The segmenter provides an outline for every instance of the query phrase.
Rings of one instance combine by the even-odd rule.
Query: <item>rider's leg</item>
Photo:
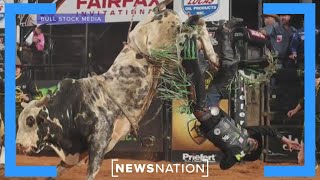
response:
[[[197,118],[200,122],[203,117],[203,116],[207,116],[211,114],[208,110],[206,103],[206,97],[205,80],[205,76],[204,72],[202,73],[200,65],[198,50],[197,45],[197,40],[195,36],[191,37],[193,38],[187,38],[185,42],[184,43],[184,48],[181,54],[184,60],[183,60],[182,64],[184,67],[188,76],[190,77],[191,83],[192,84],[189,88],[189,92],[192,94],[188,97],[192,102],[193,111],[196,118]]]
[[[189,88],[190,96],[189,95],[189,100],[193,101],[192,106],[194,111],[208,112],[206,105],[206,98],[205,79],[205,75],[202,73],[201,72],[198,60],[194,60],[192,61],[185,61],[184,60],[183,65],[185,68],[187,73],[191,78],[190,77],[191,83],[192,84]]]

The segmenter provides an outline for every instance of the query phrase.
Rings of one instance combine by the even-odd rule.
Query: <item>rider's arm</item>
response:
[[[266,135],[277,139],[284,144],[286,144],[289,148],[291,152],[293,149],[298,150],[300,150],[301,146],[298,142],[293,141],[287,138],[283,135],[281,134],[275,129],[269,126],[256,126],[258,127],[253,127],[247,128],[249,132],[249,128],[250,129],[260,133],[260,135]]]
[[[280,140],[282,139],[283,135],[281,134],[275,129],[269,126],[253,126],[249,127],[246,127],[246,129],[252,133],[258,133],[262,135],[263,136],[268,136],[272,137],[277,138]]]

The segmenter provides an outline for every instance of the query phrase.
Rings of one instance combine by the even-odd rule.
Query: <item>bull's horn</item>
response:
[[[50,98],[50,95],[47,95],[41,98],[41,99],[36,102],[36,107],[41,107],[49,102]]]
[[[173,0],[166,0],[162,2],[156,7],[158,11],[161,11],[165,9],[167,5],[171,3]]]
[[[172,0],[166,0],[162,2],[165,6],[166,6],[172,2],[174,1]],[[161,4],[161,3],[160,2],[160,4]]]

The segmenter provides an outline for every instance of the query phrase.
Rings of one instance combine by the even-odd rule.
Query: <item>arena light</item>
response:
[[[316,71],[315,64],[315,7],[315,3],[264,3],[263,9],[265,14],[304,14],[304,23],[305,39],[304,43],[305,53],[305,74],[304,81],[305,79],[304,90],[305,97],[304,130],[305,134],[304,138],[305,144],[305,162],[304,166],[265,166],[264,173],[265,177],[310,177],[315,176],[315,120],[315,69]]]
[[[16,133],[16,128],[15,121],[16,123],[15,89],[15,68],[16,46],[16,14],[56,14],[56,4],[16,4],[6,3],[5,6],[5,48],[5,145],[6,149],[5,156],[5,177],[56,177],[57,173],[55,166],[16,166],[16,147],[15,142]]]

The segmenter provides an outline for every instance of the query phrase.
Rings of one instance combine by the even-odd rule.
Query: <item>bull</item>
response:
[[[62,160],[57,167],[59,176],[68,169],[82,162],[88,158],[87,179],[92,180],[97,175],[105,155],[113,149],[116,144],[133,130],[137,129],[139,123],[149,107],[154,96],[156,95],[158,80],[157,76],[161,73],[161,66],[153,66],[147,58],[150,58],[152,49],[157,49],[171,44],[176,43],[176,37],[181,31],[183,24],[179,17],[174,11],[166,9],[166,5],[173,1],[167,0],[158,5],[144,20],[140,21],[130,33],[128,42],[121,51],[108,71],[100,75],[94,75],[86,78],[78,79],[64,79],[58,84],[58,88],[56,92],[53,96],[46,96],[39,100],[34,100],[28,103],[21,103],[23,109],[18,118],[18,128],[16,142],[19,149],[25,153],[35,152],[38,153],[45,147],[51,147]],[[195,23],[197,27],[197,42],[205,54],[212,64],[218,64],[218,59],[211,43],[210,37],[205,23],[202,19],[198,19]]]

